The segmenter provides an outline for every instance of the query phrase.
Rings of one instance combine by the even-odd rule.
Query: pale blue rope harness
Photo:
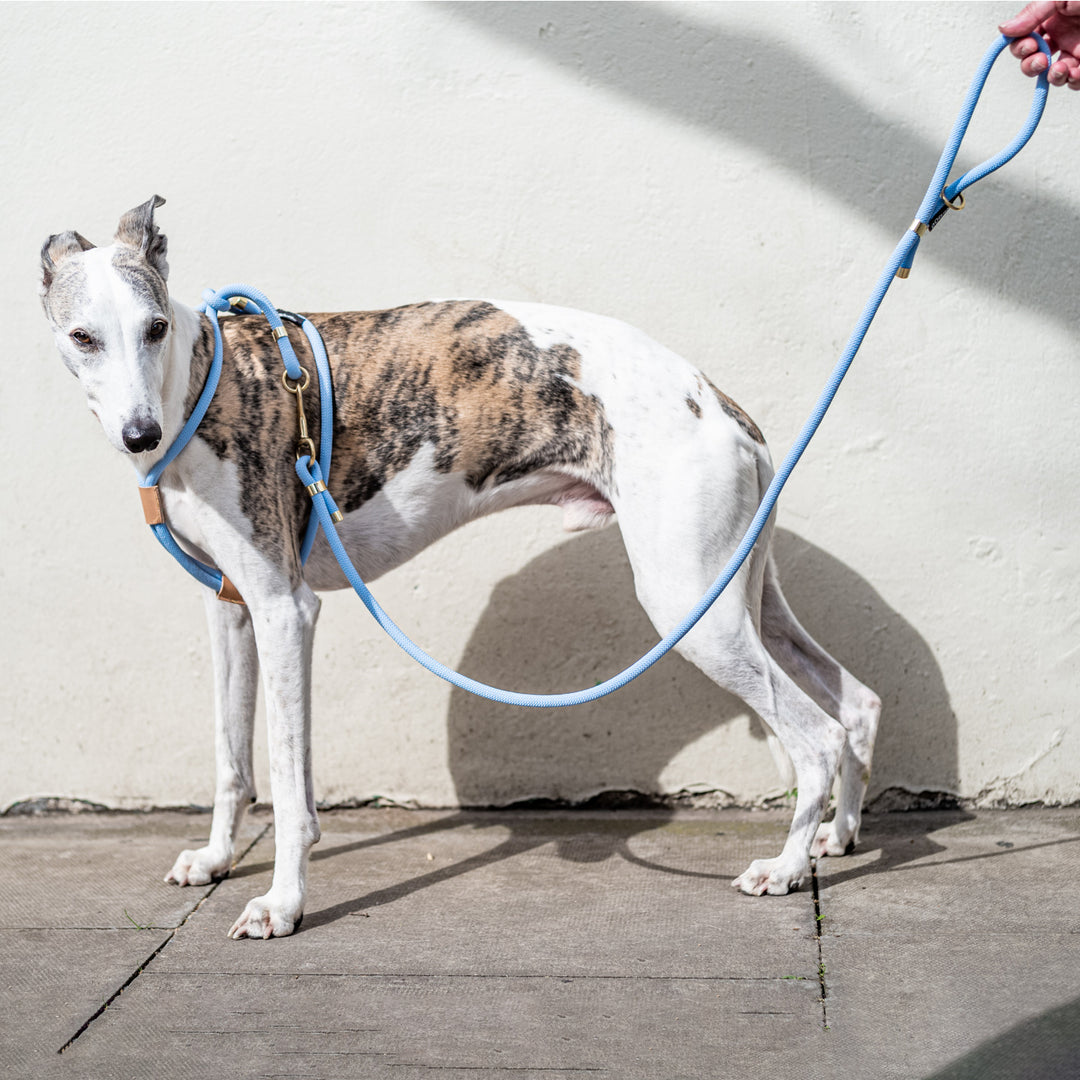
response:
[[[1011,39],[1001,36],[986,53],[976,74],[917,215],[889,259],[846,346],[812,412],[774,476],[741,543],[707,593],[677,627],[635,663],[609,680],[581,691],[548,695],[524,694],[495,688],[456,673],[424,652],[385,613],[355,569],[337,533],[338,509],[326,487],[333,420],[329,368],[324,346],[311,323],[286,313],[286,317],[301,322],[316,358],[320,384],[321,446],[317,461],[312,453],[298,454],[295,470],[313,499],[313,510],[301,549],[305,561],[320,524],[343,573],[376,621],[402,649],[431,672],[460,688],[490,700],[532,707],[557,707],[586,703],[615,692],[652,666],[690,631],[733,579],[754,546],[787,481],[828,410],[894,277],[907,277],[921,238],[934,227],[948,208],[961,209],[963,191],[1010,160],[1025,146],[1040,121],[1049,89],[1045,71],[1037,77],[1033,102],[1022,130],[1002,152],[944,186],[992,65]],[[142,483],[150,488],[194,434],[210,403],[220,375],[222,347],[217,311],[244,309],[234,298],[250,301],[268,320],[276,335],[288,377],[297,383],[304,375],[276,311],[262,292],[242,286],[204,293],[204,308],[215,326],[215,353],[206,384],[193,413],[165,456]],[[183,553],[164,522],[152,526],[160,541],[191,574],[214,589],[221,590],[222,574]],[[1050,49],[1038,35],[1034,35],[1049,61]]]
[[[275,336],[287,375],[296,384],[305,385],[306,370],[301,367],[283,325],[283,318],[300,326],[306,336],[315,358],[320,390],[320,445],[318,457],[323,464],[323,474],[328,476],[332,454],[333,404],[331,375],[324,343],[318,331],[309,320],[289,312],[279,312],[262,292],[242,285],[236,285],[216,292],[205,290],[198,310],[207,314],[211,320],[215,340],[212,361],[203,389],[190,416],[166,453],[144,478],[139,487],[155,489],[165,469],[186,446],[202,422],[216,391],[222,367],[223,344],[218,317],[218,311],[245,312],[249,310],[257,311],[266,317]],[[223,573],[192,557],[182,550],[162,519],[150,526],[160,543],[193,577],[222,595]],[[311,515],[300,548],[302,562],[306,563],[319,526],[317,516]]]

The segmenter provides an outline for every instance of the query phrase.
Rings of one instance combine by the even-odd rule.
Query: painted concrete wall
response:
[[[107,243],[121,212],[160,191],[175,294],[193,304],[204,286],[247,280],[293,310],[375,308],[433,296],[477,295],[550,301],[624,317],[694,360],[758,420],[779,458],[803,421],[887,256],[914,215],[975,64],[1014,5],[246,4],[3,5],[0,10],[4,353],[0,416],[8,465],[4,472],[0,805],[52,795],[129,807],[211,801],[211,686],[199,591],[160,550],[142,522],[131,467],[109,448],[56,355],[37,304],[37,252],[47,234],[70,227]],[[1080,100],[1056,90],[1034,143],[926,242],[910,279],[895,286],[840,399],[783,500],[777,549],[792,604],[810,630],[886,700],[873,790],[947,791],[984,802],[1080,799],[1076,679],[1080,654],[1079,442],[1080,184],[1073,160]],[[327,596],[316,647],[315,762],[320,800],[384,798],[430,805],[498,803],[535,796],[583,799],[605,789],[716,792],[746,804],[777,794],[779,783],[755,720],[677,657],[616,697],[576,711],[525,712],[476,701],[426,675],[381,635],[354,597]],[[476,676],[520,689],[578,689],[619,669],[652,643],[615,530],[573,538],[561,532],[559,512],[534,508],[487,520],[450,537],[376,586],[390,613],[434,654]],[[968,164],[998,150],[1025,115],[1031,86],[1003,59],[969,139]],[[268,792],[261,724],[258,769]]]

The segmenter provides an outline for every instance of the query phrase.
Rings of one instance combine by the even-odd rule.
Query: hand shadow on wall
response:
[[[869,97],[852,90],[828,71],[827,58],[753,31],[752,7],[723,5],[724,25],[696,19],[692,8],[658,3],[466,2],[452,0],[440,6],[504,44],[537,57],[591,89],[599,88],[736,146],[750,148],[774,167],[842,201],[849,212],[902,232],[918,207],[948,135],[948,127],[930,135],[874,110]],[[978,220],[999,230],[989,236],[985,229],[950,229],[948,243],[934,244],[926,256],[986,293],[1000,294],[1004,289],[1013,301],[1069,326],[1079,306],[1076,280],[1065,265],[1049,268],[1042,245],[1020,242],[1025,235],[1054,236],[1057,251],[1074,251],[1080,244],[1080,223],[1073,203],[1044,190],[1033,204],[1024,179],[1006,171],[978,189]],[[985,36],[972,44],[971,55],[940,89],[960,107],[969,76],[997,35],[993,12],[985,17]],[[776,213],[750,182],[740,192],[740,212],[750,218]],[[994,78],[1013,81],[1024,104],[1017,106],[1017,124],[1026,109],[1032,84],[1015,70],[1002,70]],[[854,20],[837,22],[835,34],[857,42],[859,27]],[[965,149],[957,165],[962,169],[975,164]],[[822,152],[807,157],[807,135]],[[1016,69],[1007,53],[996,66]],[[851,192],[873,192],[873,198],[852,199]],[[541,112],[547,104],[539,97],[534,106]]]

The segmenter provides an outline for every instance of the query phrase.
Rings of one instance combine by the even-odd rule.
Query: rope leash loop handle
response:
[[[1000,55],[1014,39],[1000,35],[983,57],[972,81],[916,217],[909,229],[917,236],[910,253],[898,269],[897,276],[906,278],[911,268],[920,238],[935,227],[948,210],[963,208],[963,191],[999,168],[1019,153],[1031,138],[1041,119],[1048,95],[1049,85],[1047,75],[1052,57],[1049,46],[1039,34],[1033,32],[1032,36],[1048,60],[1047,70],[1038,75],[1030,109],[1023,125],[1012,141],[1000,152],[946,185],[946,181],[954,163],[991,69]]]
[[[1033,37],[1048,60],[1047,69],[1037,76],[1033,98],[1029,113],[1021,129],[1010,143],[999,153],[963,174],[960,178],[947,185],[940,194],[946,202],[951,202],[967,188],[994,172],[1022,150],[1033,134],[1042,116],[1049,90],[1048,73],[1052,56],[1049,46],[1040,34],[1034,33]],[[992,66],[1000,54],[1014,39],[1001,35],[987,53],[969,92],[972,112]],[[957,151],[966,132],[971,113],[968,112],[956,144]]]

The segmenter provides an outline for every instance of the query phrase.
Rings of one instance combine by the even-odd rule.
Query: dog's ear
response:
[[[149,264],[166,280],[168,276],[167,249],[167,239],[154,223],[154,210],[165,203],[165,199],[155,194],[146,202],[124,214],[121,218],[114,238],[116,242],[135,248],[143,254]]]
[[[93,248],[92,243],[75,231],[69,231],[50,236],[41,249],[42,277],[42,296],[51,285],[59,264],[70,255]]]

